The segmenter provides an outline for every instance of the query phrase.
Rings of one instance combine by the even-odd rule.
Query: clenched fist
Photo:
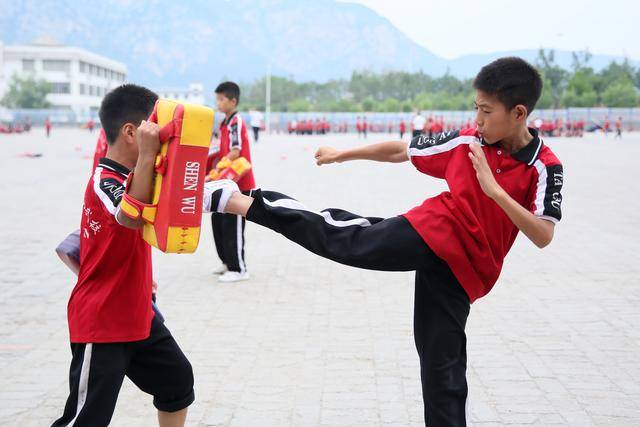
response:
[[[160,147],[159,134],[160,128],[157,123],[147,121],[143,120],[137,129],[136,134],[136,139],[139,151],[139,155],[155,157],[159,151]]]
[[[334,163],[339,161],[338,158],[339,151],[334,148],[326,146],[322,146],[316,151],[315,157],[317,165],[329,164]]]

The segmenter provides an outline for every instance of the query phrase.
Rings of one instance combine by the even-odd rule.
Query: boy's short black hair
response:
[[[505,57],[496,60],[483,67],[475,78],[473,84],[474,89],[496,96],[499,101],[509,110],[520,104],[527,108],[527,114],[531,113],[541,95],[543,83],[539,72],[530,64],[521,58],[517,57]]]
[[[235,83],[230,81],[225,81],[227,82],[220,83],[216,88],[214,92],[217,94],[221,94],[230,100],[236,99],[236,105],[239,104],[240,98],[240,90],[239,86]]]
[[[127,123],[131,123],[138,126],[142,120],[146,120],[150,115],[158,98],[157,94],[147,88],[133,84],[124,84],[115,88],[106,95],[102,101],[99,113],[100,120],[105,133],[108,144],[112,145],[116,140],[121,128]]]

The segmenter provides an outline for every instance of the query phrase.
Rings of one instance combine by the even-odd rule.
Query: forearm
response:
[[[550,221],[543,219],[537,217],[519,204],[505,192],[503,190],[493,199],[503,210],[520,231],[522,231],[538,248],[543,248],[551,242],[554,232],[554,224]]]
[[[127,193],[138,201],[145,203],[150,203],[152,199],[152,187],[154,176],[155,155],[146,155],[140,154],[134,170],[135,173],[133,182],[129,184]]]
[[[397,163],[404,162],[409,160],[407,153],[407,143],[400,141],[389,141],[380,143],[363,146],[338,152],[336,161],[340,162],[356,160],[366,160]]]
[[[127,188],[127,193],[133,198],[143,203],[147,204],[152,201],[152,192],[154,176],[155,155],[140,153],[134,171],[133,181],[128,183]],[[117,212],[117,222],[128,228],[139,228],[143,226],[144,222],[141,218],[135,220],[124,215],[119,209]]]

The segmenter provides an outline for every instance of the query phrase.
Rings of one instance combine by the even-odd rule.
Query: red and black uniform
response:
[[[91,170],[93,171],[97,167],[98,163],[101,158],[106,157],[108,146],[104,129],[100,129],[99,136],[96,143],[96,147],[94,152],[93,163]]]
[[[414,138],[407,149],[412,163],[420,172],[447,181],[449,190],[427,200],[421,205],[400,216],[389,218],[362,217],[339,209],[312,210],[288,196],[279,193],[257,190],[253,192],[254,201],[247,214],[247,219],[272,229],[320,256],[348,265],[372,270],[395,271],[416,271],[414,322],[415,344],[420,357],[423,397],[427,423],[437,425],[465,425],[465,405],[467,394],[465,325],[472,302],[488,293],[498,279],[503,262],[519,231],[503,210],[482,191],[468,156],[470,143],[480,143],[497,181],[511,197],[538,217],[555,223],[561,219],[561,191],[563,180],[562,166],[551,150],[545,146],[535,130],[529,130],[535,138],[517,153],[507,154],[500,144],[485,145],[475,130],[441,133],[436,138],[420,135]]]
[[[72,353],[70,376],[70,392],[63,416],[52,425],[108,425],[125,375],[142,390],[154,396],[154,404],[159,410],[171,412],[187,408],[194,400],[192,367],[166,327],[154,314],[152,304],[151,247],[142,239],[141,231],[123,227],[116,220],[116,212],[125,190],[129,170],[113,160],[102,158],[93,172],[85,192],[80,232],[80,269],[77,283],[72,292],[68,305],[68,320]]]
[[[211,219],[214,239],[219,259],[227,266],[228,270],[242,273],[246,271],[244,248],[244,233],[246,221],[242,216],[227,214],[212,213]],[[251,162],[250,144],[246,124],[239,113],[233,112],[220,124],[220,158],[225,157],[234,149],[240,150],[240,156]],[[241,191],[249,191],[255,188],[255,181],[252,167],[237,183]]]

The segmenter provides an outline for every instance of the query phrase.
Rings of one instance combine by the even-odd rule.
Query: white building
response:
[[[202,83],[192,83],[186,88],[168,88],[154,89],[160,98],[165,98],[197,104],[205,104],[205,98],[204,87]]]
[[[111,89],[125,82],[127,75],[127,67],[121,63],[77,47],[60,45],[50,41],[40,41],[29,45],[5,45],[0,41],[0,98],[5,94],[13,74],[21,77],[30,76],[50,82],[52,89],[51,93],[47,95],[47,99],[54,108],[69,109],[81,117],[88,117],[90,113],[98,111],[103,96]]]

